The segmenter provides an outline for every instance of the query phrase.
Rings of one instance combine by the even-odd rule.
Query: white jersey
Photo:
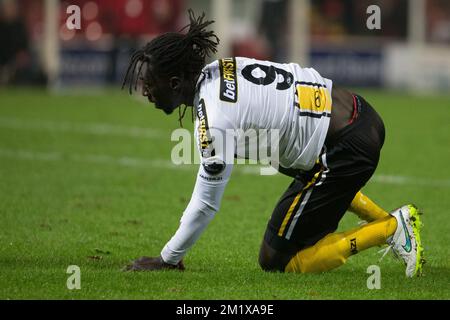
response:
[[[277,153],[276,164],[286,168],[308,170],[313,167],[322,149],[327,133],[331,115],[331,97],[332,81],[322,77],[313,68],[301,68],[297,63],[283,64],[239,57],[218,60],[206,66],[203,70],[198,85],[194,103],[197,114],[195,133],[202,161],[191,200],[183,215],[178,231],[164,248],[161,254],[165,262],[176,264],[181,259],[219,209],[223,192],[232,170],[234,157],[259,158],[260,144],[250,141],[248,132],[256,134],[258,141],[271,130],[276,130],[278,139],[274,141],[264,136],[270,150]]]
[[[224,59],[211,63],[203,69],[204,77],[201,81],[196,103],[199,117],[206,117],[208,129],[229,130],[234,130],[236,139],[235,152],[239,157],[246,156],[239,153],[238,145],[243,146],[244,141],[243,133],[247,133],[254,129],[257,133],[261,130],[279,130],[279,162],[282,167],[307,170],[312,168],[322,148],[328,129],[331,113],[331,81],[323,78],[312,68],[302,68],[297,64],[282,64],[245,58],[235,59]],[[196,122],[196,132],[202,132],[201,121]],[[200,146],[203,152],[208,152],[203,145],[200,141]]]

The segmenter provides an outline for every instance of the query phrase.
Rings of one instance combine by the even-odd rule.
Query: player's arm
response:
[[[143,257],[135,261],[125,269],[128,270],[136,271],[147,270],[176,269],[184,270],[182,259],[198,239],[220,208],[222,197],[227,183],[230,177],[232,171],[234,154],[234,136],[227,137],[225,130],[210,130],[215,132],[214,141],[221,141],[213,145],[209,145],[207,149],[201,150],[201,164],[199,168],[195,185],[190,201],[182,216],[178,229],[174,235],[167,244],[163,248],[159,257]]]
[[[129,271],[137,271],[169,269],[175,269],[184,270],[184,266],[182,259],[203,232],[218,211],[225,188],[231,174],[233,164],[227,164],[218,157],[211,157],[202,160],[197,176],[197,178],[191,199],[181,218],[179,228],[171,239],[164,247],[159,257],[141,257],[125,268]]]
[[[176,265],[180,262],[187,252],[197,240],[214,217],[220,208],[221,200],[232,170],[232,164],[226,164],[219,158],[212,157],[203,160],[198,172],[197,179],[191,199],[180,221],[179,227],[175,234],[164,247],[161,253],[161,257],[164,262],[172,265]]]

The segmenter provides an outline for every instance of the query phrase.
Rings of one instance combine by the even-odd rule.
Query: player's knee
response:
[[[261,268],[265,271],[270,272],[284,272],[285,267],[289,261],[290,257],[283,253],[277,251],[272,248],[263,241],[260,251],[259,256],[259,264]]]
[[[272,272],[279,271],[275,266],[273,259],[271,259],[268,257],[261,255],[261,253],[260,252],[259,260],[259,264],[263,271]]]

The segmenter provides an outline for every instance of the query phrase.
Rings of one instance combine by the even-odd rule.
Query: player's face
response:
[[[163,110],[166,114],[170,114],[178,107],[182,104],[185,103],[183,97],[181,87],[182,89],[181,81],[177,78],[174,79],[174,77],[167,79],[167,77],[159,77],[148,69],[143,79],[143,96],[147,97],[150,102],[154,104],[157,109]]]

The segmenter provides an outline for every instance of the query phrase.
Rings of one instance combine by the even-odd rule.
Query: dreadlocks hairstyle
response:
[[[156,74],[169,76],[180,75],[195,80],[200,73],[205,64],[206,57],[217,52],[217,46],[219,43],[219,39],[213,31],[207,31],[204,29],[215,21],[205,21],[205,13],[198,17],[195,17],[193,10],[188,9],[190,23],[180,30],[178,33],[174,32],[166,33],[157,37],[140,49],[134,52],[124,78],[122,85],[122,90],[128,84],[129,93],[132,94],[133,88],[136,92],[144,64],[151,64],[152,68]],[[183,111],[179,110],[179,120],[181,125],[181,121],[186,111],[186,105]],[[188,28],[187,33],[181,33]]]

